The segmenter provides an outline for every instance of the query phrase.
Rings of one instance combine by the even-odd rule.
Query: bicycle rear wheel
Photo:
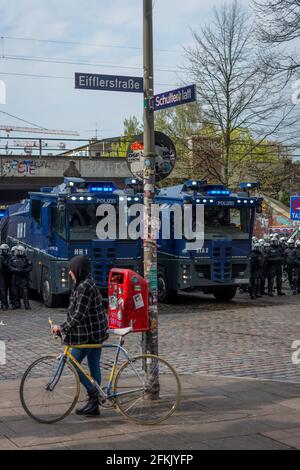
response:
[[[26,371],[22,379],[20,386],[20,397],[22,405],[27,414],[37,422],[51,424],[60,421],[70,414],[79,398],[80,390],[80,384],[79,377],[73,365],[69,363],[65,362],[65,358],[50,356],[45,356],[32,363]]]
[[[160,357],[154,355],[147,354],[134,357],[121,366],[116,376],[114,383],[113,390],[116,395],[116,404],[120,412],[126,417],[139,424],[148,425],[157,424],[165,420],[173,414],[180,404],[181,396],[181,386],[179,378],[173,367],[166,361]],[[159,384],[153,382],[153,378],[159,371]]]

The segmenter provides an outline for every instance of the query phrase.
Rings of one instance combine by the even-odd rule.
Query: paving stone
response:
[[[32,300],[33,311],[16,311],[0,314],[0,318],[6,326],[0,326],[0,339],[6,342],[8,363],[0,368],[0,426],[1,446],[24,448],[84,448],[127,449],[134,445],[139,449],[147,448],[151,449],[167,447],[167,443],[173,446],[177,439],[184,449],[237,446],[237,448],[297,448],[299,434],[297,428],[300,422],[300,366],[292,364],[292,342],[300,339],[300,296],[265,298],[253,302],[247,295],[238,295],[234,301],[228,304],[219,304],[209,296],[189,295],[180,295],[176,305],[161,305],[159,309],[159,352],[180,372],[183,389],[183,401],[178,412],[165,423],[155,428],[149,426],[145,428],[131,423],[114,410],[103,410],[103,416],[98,420],[88,420],[72,415],[62,422],[52,426],[40,425],[30,420],[20,406],[19,393],[20,378],[31,362],[42,356],[50,354],[57,355],[62,349],[60,343],[50,338],[48,320],[49,314],[58,324],[64,321],[66,309],[49,309]],[[132,355],[141,353],[141,334],[127,336],[125,345]],[[276,432],[281,433],[281,440],[276,438]],[[111,343],[116,341],[111,335]],[[103,350],[103,358],[108,351]]]
[[[215,449],[222,450],[266,450],[264,449],[273,450],[285,450],[289,449],[293,446],[272,440],[258,434],[254,434],[256,435],[251,435],[225,438],[205,441],[208,445]]]

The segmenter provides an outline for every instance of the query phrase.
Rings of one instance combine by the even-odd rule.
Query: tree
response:
[[[222,168],[220,178],[225,185],[229,185],[242,162],[260,145],[272,136],[276,136],[282,130],[294,125],[296,119],[292,114],[294,107],[283,92],[281,85],[276,79],[267,66],[261,60],[262,51],[254,47],[255,31],[251,21],[235,0],[232,4],[222,6],[220,10],[214,9],[214,21],[208,26],[203,26],[199,32],[193,31],[195,45],[187,49],[188,61],[187,67],[189,75],[196,82],[198,98],[201,104],[206,122],[212,125],[220,139],[222,148]],[[248,145],[244,154],[240,153],[236,159],[236,134],[246,128],[254,136],[252,145]]]
[[[143,127],[138,120],[136,116],[130,116],[129,118],[125,118],[124,123],[124,134],[126,137],[130,137],[130,138],[143,132]]]
[[[179,106],[158,111],[155,114],[155,129],[167,135],[173,142],[176,148],[177,155],[176,170],[171,177],[174,178],[174,173],[178,175],[176,179],[193,177],[193,167],[191,166],[190,155],[191,150],[189,140],[194,135],[196,135],[200,132],[201,110],[199,103],[191,103],[191,104]],[[170,182],[170,178],[168,178],[168,185]]]
[[[300,39],[300,4],[299,0],[254,0],[254,5],[257,15],[257,29],[259,38],[265,45],[274,46],[278,49],[278,45],[290,45],[295,40]],[[268,59],[269,64],[273,67],[275,72],[288,72],[288,79],[295,74],[300,73],[300,58],[299,54],[288,52],[285,50],[280,51],[273,49],[270,52]]]

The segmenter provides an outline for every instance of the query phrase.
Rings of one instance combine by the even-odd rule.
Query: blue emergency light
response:
[[[218,189],[220,190],[209,190],[205,193],[208,195],[230,195],[230,191],[228,190],[222,190]]]
[[[93,193],[110,193],[114,192],[117,189],[116,186],[113,182],[88,182],[87,185],[87,191]]]
[[[1,219],[5,216],[5,212],[0,212],[0,219]]]

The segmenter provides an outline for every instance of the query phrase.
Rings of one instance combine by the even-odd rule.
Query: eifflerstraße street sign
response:
[[[104,75],[84,73],[75,73],[75,88],[78,89],[96,90],[109,91],[132,92],[133,93],[143,93],[143,78],[141,77],[118,76],[114,75]]]
[[[183,87],[173,90],[162,93],[154,96],[153,101],[153,107],[154,111],[156,111],[170,107],[181,105],[196,101],[196,85],[192,85]]]

